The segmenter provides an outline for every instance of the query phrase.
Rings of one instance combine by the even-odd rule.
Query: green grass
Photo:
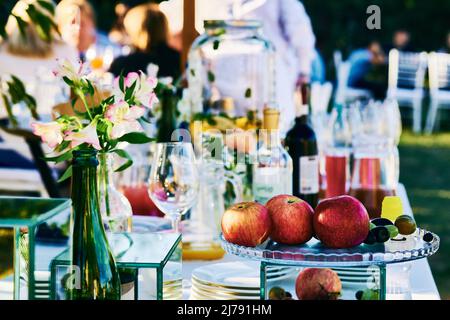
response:
[[[440,249],[437,254],[429,258],[430,265],[439,291],[442,299],[450,299],[450,133],[441,133],[428,136],[420,135],[415,135],[409,132],[404,132],[400,144],[400,181],[405,185],[413,210],[418,225],[434,232],[440,236],[441,242]]]

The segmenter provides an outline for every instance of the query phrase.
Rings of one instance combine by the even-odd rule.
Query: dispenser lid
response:
[[[277,109],[269,107],[266,107],[263,112],[263,128],[267,130],[277,130],[279,127],[279,123],[280,111]]]

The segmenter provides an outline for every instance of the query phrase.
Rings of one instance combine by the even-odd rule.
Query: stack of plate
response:
[[[260,269],[258,263],[246,262],[231,262],[229,263],[220,263],[203,266],[196,269],[192,272],[191,300],[260,300]],[[278,267],[280,268],[271,268],[268,272],[268,281],[277,280],[287,277],[292,273],[292,268]]]
[[[371,287],[375,284],[379,283],[380,277],[379,271],[375,268],[359,267],[350,267],[346,268],[332,268],[338,275],[344,288],[348,288]]]
[[[168,280],[163,282],[163,300],[181,300],[182,298],[183,293],[182,288],[182,279],[180,278],[181,279],[172,280]]]
[[[50,272],[46,271],[35,271],[35,282],[34,295],[36,300],[49,300],[50,298]]]

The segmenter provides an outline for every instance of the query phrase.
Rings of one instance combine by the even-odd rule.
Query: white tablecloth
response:
[[[412,300],[439,300],[440,296],[438,291],[427,259],[423,259],[411,262],[411,282]],[[196,268],[203,265],[212,263],[240,261],[245,260],[239,257],[227,254],[220,260],[212,261],[183,261],[183,279],[184,284],[183,297],[188,300],[190,294],[189,290],[190,286],[190,280],[192,271]],[[412,215],[412,210],[404,187],[401,183],[398,189],[398,195],[401,197],[404,211],[405,214]],[[389,276],[389,265],[387,271]]]

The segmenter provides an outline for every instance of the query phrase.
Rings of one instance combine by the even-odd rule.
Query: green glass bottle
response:
[[[69,298],[73,300],[120,300],[121,294],[121,285],[118,271],[106,237],[99,208],[97,181],[97,169],[98,163],[96,150],[80,150],[73,152],[72,171],[72,230],[72,266],[74,270],[71,284],[69,290]]]

